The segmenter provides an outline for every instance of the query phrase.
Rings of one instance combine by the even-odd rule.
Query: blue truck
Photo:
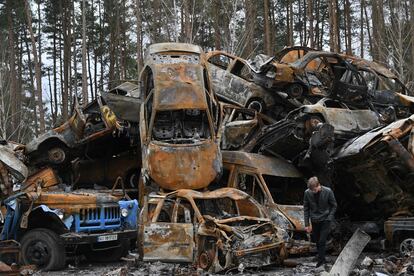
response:
[[[139,208],[137,200],[131,200],[121,192],[88,190],[78,190],[67,192],[58,188],[53,189],[49,187],[44,189],[38,188],[30,188],[26,191],[16,193],[3,201],[7,209],[3,229],[1,233],[1,240],[15,239],[21,243],[21,258],[23,263],[36,265],[44,270],[61,270],[65,265],[67,258],[83,253],[88,259],[95,261],[113,261],[119,259],[127,254],[130,246],[135,244],[137,235],[137,216]]]

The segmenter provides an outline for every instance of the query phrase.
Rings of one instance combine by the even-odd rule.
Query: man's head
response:
[[[321,186],[319,181],[317,177],[315,176],[314,176],[310,178],[307,183],[307,186],[311,192],[316,193],[317,193],[321,190]]]

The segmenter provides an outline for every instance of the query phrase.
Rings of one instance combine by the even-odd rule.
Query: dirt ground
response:
[[[81,261],[77,266],[73,262],[67,266],[65,270],[53,272],[45,272],[39,271],[32,275],[58,276],[73,275],[91,276],[98,275],[107,276],[146,275],[207,275],[201,271],[198,271],[187,265],[157,262],[153,263],[149,263],[137,262],[130,258],[129,260],[106,264],[98,263],[89,263],[85,261]],[[288,259],[293,263],[298,264],[294,267],[265,267],[258,269],[251,269],[239,267],[223,274],[232,275],[280,275],[284,276],[297,275],[303,276],[318,275],[324,271],[329,271],[338,256],[327,255],[328,264],[325,267],[315,268],[316,263],[312,261],[313,256],[299,257],[293,257]],[[387,271],[388,267],[384,263],[388,259],[397,258],[390,253],[364,252],[358,259],[356,267],[351,275],[396,275]],[[368,265],[364,264],[364,260],[366,256],[373,260],[383,265],[374,264]],[[403,275],[414,275],[412,274],[400,274]],[[405,267],[411,265],[406,263]]]

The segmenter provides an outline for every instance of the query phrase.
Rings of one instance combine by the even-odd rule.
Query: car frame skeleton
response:
[[[291,254],[302,254],[310,251],[314,245],[307,241],[303,219],[304,215],[303,206],[299,204],[301,203],[303,190],[306,186],[303,176],[292,164],[282,158],[271,157],[258,154],[238,151],[222,151],[223,159],[224,175],[219,184],[222,187],[229,187],[238,189],[252,196],[263,208],[269,218],[280,228],[286,231],[287,235],[284,236],[287,251]]]
[[[143,260],[149,261],[162,260],[160,261],[188,262],[210,272],[214,273],[229,269],[242,263],[247,267],[259,267],[282,262],[286,256],[284,243],[281,237],[283,231],[267,218],[263,209],[254,199],[242,191],[231,188],[222,188],[213,191],[199,192],[192,190],[181,189],[165,195],[157,196],[149,196],[140,214],[139,239],[138,249]]]
[[[182,188],[200,189],[209,185],[221,173],[221,159],[218,134],[221,115],[220,107],[211,88],[209,76],[205,63],[204,54],[201,48],[195,45],[175,43],[162,43],[149,46],[146,56],[146,64],[140,77],[142,83],[141,94],[143,101],[140,113],[140,129],[142,160],[142,176],[147,184],[151,182],[164,189],[171,190]]]

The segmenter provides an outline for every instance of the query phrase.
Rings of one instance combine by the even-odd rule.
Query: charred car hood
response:
[[[161,187],[168,190],[187,189],[198,189],[206,187],[220,174],[222,169],[221,160],[222,159],[218,144],[210,140],[198,143],[190,144],[171,144],[155,142],[151,142],[148,147],[148,167],[150,177]]]

